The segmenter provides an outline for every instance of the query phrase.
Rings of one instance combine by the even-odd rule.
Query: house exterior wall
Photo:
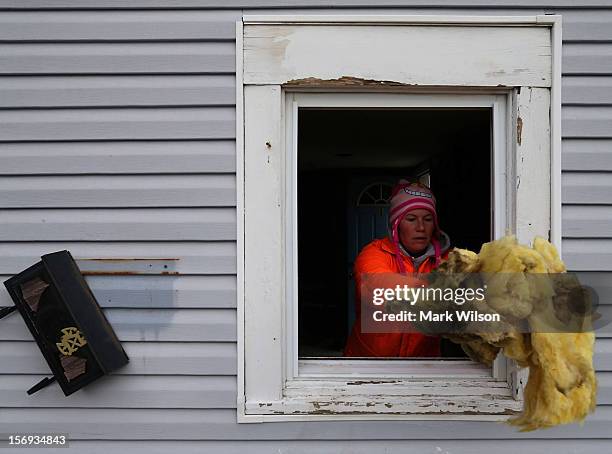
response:
[[[526,434],[493,422],[445,421],[336,421],[236,424],[236,331],[235,23],[244,13],[529,15],[552,13],[563,15],[562,159],[563,255],[569,268],[598,289],[604,309],[612,307],[612,67],[612,2],[602,0],[533,2],[525,0],[504,1],[437,0],[422,2],[386,0],[276,1],[132,0],[0,0],[0,279],[4,279],[39,260],[41,254],[68,248],[89,276],[88,281],[131,359],[129,366],[65,399],[56,385],[28,397],[24,391],[49,371],[19,315],[0,321],[0,433],[59,432],[70,434],[71,445],[91,453],[123,448],[127,452],[270,452],[281,448],[314,452],[472,452],[494,448],[498,452],[602,452],[612,446],[612,335],[597,337],[595,359],[599,382],[598,408],[582,427],[574,425]],[[5,290],[1,290],[0,306],[11,304]]]

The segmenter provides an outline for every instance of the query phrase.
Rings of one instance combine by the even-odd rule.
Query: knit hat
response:
[[[440,263],[441,249],[439,239],[440,231],[438,223],[436,207],[436,200],[431,190],[426,186],[418,182],[410,182],[403,179],[393,188],[390,200],[389,217],[389,224],[391,236],[395,251],[395,258],[401,273],[405,274],[405,268],[400,250],[399,233],[399,224],[408,212],[418,209],[424,209],[428,211],[433,215],[434,225],[434,230],[431,241],[434,248],[435,254],[436,266]]]

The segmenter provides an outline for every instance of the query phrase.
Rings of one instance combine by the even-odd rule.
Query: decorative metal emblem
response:
[[[57,348],[63,355],[67,356],[71,356],[75,352],[81,347],[83,347],[87,343],[81,332],[75,327],[67,327],[60,330],[64,335],[60,338],[61,342],[56,344]]]

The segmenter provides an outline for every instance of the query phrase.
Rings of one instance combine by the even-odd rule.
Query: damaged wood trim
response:
[[[468,411],[464,413],[444,413],[434,414],[430,413],[414,414],[369,413],[359,413],[361,412],[337,414],[326,412],[320,412],[316,414],[302,414],[298,412],[290,414],[284,414],[277,412],[270,414],[257,414],[241,413],[239,421],[241,423],[282,422],[336,421],[418,421],[458,421],[501,422],[506,421],[510,415],[498,414],[478,414],[474,415]]]
[[[311,16],[245,16],[237,24],[237,178],[245,180],[245,159],[260,152],[265,155],[266,165],[274,164],[274,149],[279,150],[283,127],[278,117],[278,90],[284,96],[299,92],[432,92],[443,90],[454,93],[496,89],[502,91],[524,87],[552,90],[551,115],[552,129],[560,129],[560,74],[561,43],[560,16],[489,17],[429,16],[387,18],[372,16]],[[245,284],[238,292],[238,381],[237,410],[238,422],[341,420],[503,420],[521,410],[522,394],[514,395],[514,387],[520,382],[511,362],[493,370],[494,379],[480,382],[486,388],[460,386],[457,381],[436,388],[421,381],[422,389],[408,392],[395,377],[361,376],[328,385],[329,378],[314,375],[303,385],[292,380],[282,367],[283,349],[282,332],[257,332],[258,320],[277,320],[280,303],[268,314],[270,303],[283,301],[268,293],[265,306],[255,307],[245,294],[253,290]],[[475,71],[432,78],[438,68],[423,70],[415,58],[405,58],[412,48],[400,49],[402,58],[410,64],[404,72],[387,70],[397,65],[392,61],[385,65],[375,60],[379,53],[365,36],[361,41],[370,52],[355,63],[342,59],[343,52],[322,55],[309,53],[312,43],[298,25],[328,25],[309,29],[336,31],[342,35],[348,33],[352,25],[388,25],[396,27],[379,27],[385,34],[402,24],[435,25],[445,34],[452,32],[453,26],[468,25],[482,33],[491,31],[510,38],[516,32],[535,39],[548,33],[545,27],[552,28],[552,68],[524,63],[531,54],[537,64],[551,55],[533,55],[534,46],[515,46],[516,61],[494,60],[499,64],[491,71]],[[265,134],[256,137],[257,148],[251,153],[244,152],[253,137],[245,133],[248,125],[246,104],[247,90],[268,90],[271,96],[263,99],[267,117],[256,113],[252,117],[273,119],[272,125],[264,122],[251,125],[254,131],[265,130]],[[507,119],[514,118],[514,131],[509,125],[503,135],[512,146],[526,149],[535,124],[528,111],[521,115],[522,128],[517,130],[515,111],[509,106]],[[238,233],[239,274],[248,264],[244,238]],[[413,47],[417,57],[424,56],[425,62],[430,56],[429,47]],[[240,181],[237,207],[245,204],[245,191]],[[314,57],[293,71],[290,63],[302,63],[301,56]],[[560,135],[551,133],[557,146],[553,147],[560,151]],[[354,41],[349,39],[340,43],[354,49]],[[412,41],[390,39],[388,45]],[[479,50],[488,51],[488,43],[500,42],[488,40]],[[242,218],[238,225],[249,231]],[[365,71],[360,61],[370,62]],[[526,71],[531,67],[537,69],[532,75]],[[265,148],[265,143],[273,144],[275,149]],[[444,60],[441,66],[446,70],[449,63]],[[510,160],[517,158],[515,153],[507,155]],[[359,39],[361,32],[349,35]],[[321,39],[323,50],[328,41]],[[509,190],[515,189],[510,178]],[[262,51],[254,56],[254,48]],[[500,53],[490,51],[494,58]],[[264,181],[277,182],[273,177]],[[412,27],[421,31],[426,27]]]
[[[346,85],[360,87],[365,80],[371,86],[402,86],[395,84],[419,85],[472,86],[523,85],[551,87],[551,75],[548,32],[549,25],[535,19],[509,18],[517,21],[510,24],[484,18],[476,25],[453,20],[444,16],[433,17],[411,25],[409,21],[392,22],[328,21],[312,24],[313,16],[300,22],[281,17],[272,23],[260,22],[244,22],[242,84],[249,85],[312,84],[311,77],[331,81],[328,86]],[[508,44],[502,53],[498,45],[501,41]],[[356,82],[344,78],[352,76],[364,79]],[[472,38],[467,38],[462,28],[470,31]],[[472,49],[461,57],[456,56],[466,49]],[[445,58],[431,59],[432,55],[441,55]],[[387,48],[388,52],[380,53],[381,46]],[[455,70],[448,72],[447,65],[452,66]],[[355,59],[351,52],[360,53]]]
[[[450,396],[463,396],[470,395],[493,396],[501,398],[512,397],[511,389],[506,381],[491,379],[454,379],[433,378],[420,380],[408,379],[368,380],[335,379],[321,379],[317,380],[305,379],[299,379],[287,380],[283,394],[287,398],[304,398],[310,396],[352,396],[359,398],[364,395],[379,396],[385,396],[391,399],[425,395],[438,396],[442,398]]]
[[[438,379],[420,380],[329,380],[291,380],[287,381],[283,398],[275,401],[246,402],[246,415],[340,415],[345,416],[356,415],[374,417],[378,415],[420,417],[418,416],[455,417],[470,416],[474,419],[515,415],[521,412],[522,402],[515,400],[507,383],[491,379],[485,380],[450,380],[442,381]]]
[[[513,86],[498,84],[494,86],[470,86],[424,85],[405,83],[392,80],[386,80],[368,79],[355,76],[344,75],[338,78],[330,79],[325,79],[314,77],[309,77],[289,80],[282,83],[281,86],[286,89],[334,89],[332,90],[362,88],[393,91],[400,92],[411,92],[423,94],[436,93],[450,93],[455,92],[463,94],[476,94],[507,93]]]
[[[419,86],[416,84],[409,84],[396,81],[367,79],[350,76],[343,76],[335,79],[322,79],[314,77],[310,77],[290,80],[284,83],[283,86],[289,88],[297,87],[304,88],[315,88],[328,87],[332,88],[347,87],[353,88],[358,87],[412,87]]]
[[[507,396],[483,395],[478,394],[459,396],[440,396],[423,394],[418,396],[405,396],[400,398],[396,396],[372,395],[355,396],[348,398],[346,396],[334,397],[313,395],[308,397],[262,402],[247,402],[246,407],[247,414],[263,415],[293,415],[297,414],[308,415],[368,415],[372,416],[381,414],[398,416],[403,415],[431,415],[442,416],[447,415],[496,416],[507,416],[519,414],[523,404]]]

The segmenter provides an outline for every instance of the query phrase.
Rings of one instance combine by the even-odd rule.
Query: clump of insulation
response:
[[[513,323],[508,323],[508,330],[480,332],[453,333],[445,336],[460,344],[472,359],[490,365],[501,348],[506,356],[516,360],[520,367],[529,367],[529,379],[524,391],[524,408],[522,414],[509,420],[511,424],[520,426],[523,431],[527,431],[580,421],[595,408],[597,383],[592,361],[594,341],[593,331],[583,330],[579,332],[556,332],[548,328],[551,314],[555,312],[552,306],[555,294],[566,283],[562,282],[554,286],[551,282],[558,283],[558,279],[526,279],[526,273],[565,273],[565,267],[553,245],[541,238],[536,238],[532,248],[520,244],[512,235],[499,240],[484,244],[479,254],[457,248],[451,252],[447,261],[440,266],[440,278],[449,273],[467,273],[478,272],[487,277],[487,297],[478,310],[492,310],[502,315],[506,321],[528,321],[529,332],[518,331]]]

